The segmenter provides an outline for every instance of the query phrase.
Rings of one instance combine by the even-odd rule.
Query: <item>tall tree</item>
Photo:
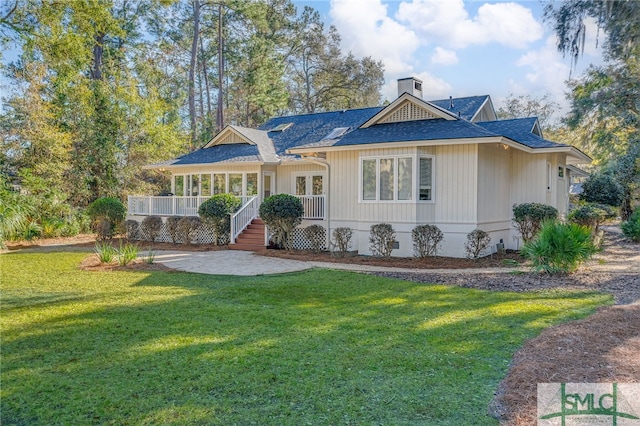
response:
[[[640,180],[640,77],[640,2],[635,1],[585,0],[566,0],[558,4],[551,3],[546,6],[545,15],[554,25],[558,39],[558,48],[561,52],[569,53],[575,61],[584,49],[586,18],[594,18],[607,37],[603,45],[607,63],[602,66],[589,68],[586,74],[572,83],[570,97],[572,108],[567,121],[572,128],[579,128],[589,141],[598,159],[616,175],[625,188],[625,195],[621,208],[621,214],[624,219],[629,216],[639,196]]]
[[[554,113],[558,110],[560,104],[550,99],[550,94],[546,94],[540,97],[536,97],[529,95],[523,95],[517,96],[510,94],[506,99],[504,105],[499,108],[496,112],[499,119],[507,119],[529,117],[537,117],[543,131],[550,130],[556,127],[553,118]]]

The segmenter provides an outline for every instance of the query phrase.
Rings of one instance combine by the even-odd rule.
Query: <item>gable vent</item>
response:
[[[422,120],[429,119],[435,119],[440,118],[429,111],[415,104],[411,103],[406,103],[401,107],[397,110],[380,122],[383,123],[388,123],[408,121]]]
[[[337,138],[345,134],[349,129],[349,127],[338,127],[333,129],[330,133],[323,138],[324,140],[328,140]]]
[[[271,132],[282,132],[289,128],[294,124],[290,122],[288,123],[284,123],[280,124],[274,128],[269,131]]]

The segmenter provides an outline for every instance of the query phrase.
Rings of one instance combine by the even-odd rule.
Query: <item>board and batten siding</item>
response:
[[[502,145],[492,144],[488,144],[479,146],[478,179],[478,223],[483,224],[502,223],[507,222],[507,229],[511,220],[511,213],[512,209],[510,195],[510,188],[511,184],[510,169],[511,155],[514,150],[510,148],[506,149]]]
[[[547,189],[546,185],[547,173],[547,156],[544,154],[530,154],[516,150],[512,150],[511,175],[511,205],[525,203],[547,203]]]
[[[478,149],[478,144],[437,146],[435,157],[435,223],[473,224],[477,223]]]

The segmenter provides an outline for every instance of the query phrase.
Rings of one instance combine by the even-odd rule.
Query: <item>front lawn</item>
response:
[[[1,425],[104,424],[335,425],[498,424],[486,415],[486,408],[516,349],[550,325],[586,316],[598,306],[610,303],[610,296],[591,293],[501,293],[415,283],[344,272],[321,270],[267,277],[234,277],[162,272],[88,272],[77,269],[86,253],[16,253],[0,255],[2,297]]]

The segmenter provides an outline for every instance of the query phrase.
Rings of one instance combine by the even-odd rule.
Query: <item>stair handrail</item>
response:
[[[258,214],[258,207],[257,196],[253,196],[236,212],[231,215],[230,244],[235,244],[237,238],[246,228]]]

